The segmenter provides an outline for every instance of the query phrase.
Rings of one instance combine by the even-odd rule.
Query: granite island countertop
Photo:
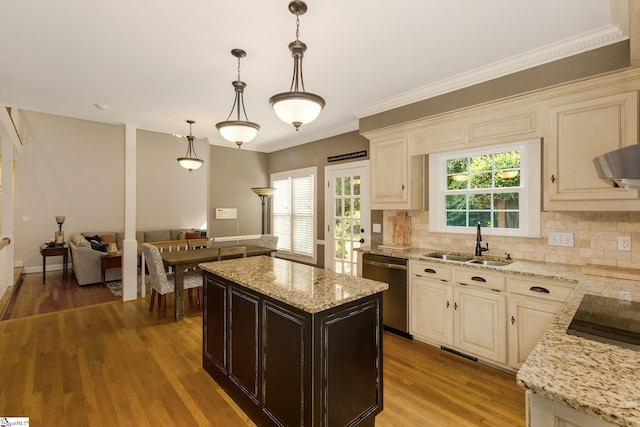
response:
[[[317,313],[388,289],[388,284],[358,277],[337,273],[307,265],[269,256],[258,256],[245,258],[205,263],[198,265],[204,270],[309,313]]]
[[[448,264],[542,278],[568,280],[577,284],[558,314],[516,375],[518,384],[538,395],[617,425],[640,427],[640,352],[571,335],[565,333],[584,295],[589,294],[618,298],[622,295],[633,301],[640,301],[640,282],[636,281],[584,275],[580,266],[523,261],[516,260],[507,266],[495,267],[483,266],[428,258],[423,255],[439,250],[419,248],[401,251],[375,248],[360,248],[362,252],[380,254],[402,258]]]

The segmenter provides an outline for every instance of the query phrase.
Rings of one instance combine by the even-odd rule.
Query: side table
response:
[[[59,246],[54,246],[50,247],[45,244],[40,246],[40,252],[43,258],[43,285],[45,284],[46,270],[46,258],[50,256],[63,256],[63,280],[67,282],[68,258],[68,251],[69,249],[67,245]]]
[[[114,254],[107,254],[101,257],[101,272],[102,284],[104,288],[106,286],[106,282],[105,278],[106,270],[113,268],[121,268],[122,264],[122,252],[117,252]]]

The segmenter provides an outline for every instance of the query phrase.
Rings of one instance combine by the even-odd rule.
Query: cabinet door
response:
[[[227,336],[228,331],[227,326],[227,284],[214,280],[208,276],[205,276],[205,283],[204,292],[205,306],[203,311],[204,335],[204,341],[203,345],[204,357],[214,363],[216,367],[226,374],[227,372]]]
[[[408,142],[407,138],[400,138],[400,139],[371,143],[371,207],[375,209],[374,205],[380,203],[385,204],[393,203],[398,204],[405,204],[409,202],[408,177]]]
[[[561,307],[561,304],[548,301],[536,301],[524,298],[510,297],[508,306],[509,320],[509,330],[508,334],[509,342],[509,366],[515,369],[519,369],[546,330]]]
[[[259,298],[255,295],[250,294],[232,286],[230,287],[229,325],[229,378],[252,400],[257,403],[259,395],[259,348],[261,347],[259,331]]]
[[[544,145],[544,210],[640,210],[640,205],[637,200],[637,191],[615,190],[598,178],[592,163],[594,157],[602,154],[637,142],[638,124],[638,96],[636,91],[609,96],[588,98],[588,93],[581,101],[575,95],[552,101],[554,105],[549,110],[549,130]],[[610,201],[625,201],[623,205]]]
[[[471,288],[455,285],[454,290],[454,346],[458,349],[469,352],[479,357],[505,364],[506,360],[506,296],[499,292]]]
[[[435,341],[439,343],[450,345],[453,343],[453,285],[449,283],[440,283],[417,277],[411,277],[411,286],[412,306],[410,311],[411,315],[411,333],[417,337]]]

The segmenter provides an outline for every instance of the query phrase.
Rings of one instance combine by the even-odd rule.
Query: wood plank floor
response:
[[[202,315],[192,310],[182,323],[159,319],[148,312],[148,299],[128,302],[110,301],[0,321],[0,416],[28,416],[32,426],[102,426],[106,425],[129,426],[250,426],[254,425],[207,374],[202,367]],[[513,376],[445,352],[430,346],[384,333],[384,410],[376,419],[377,427],[419,426],[525,426],[524,393],[516,384]],[[167,311],[174,311],[169,297]],[[79,299],[89,301],[95,298],[86,296]],[[43,276],[34,274],[41,282]]]

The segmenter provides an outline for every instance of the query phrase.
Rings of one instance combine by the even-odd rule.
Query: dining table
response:
[[[161,255],[164,265],[173,269],[175,286],[175,321],[181,321],[184,317],[184,271],[188,269],[197,267],[201,263],[209,262],[218,260],[219,248],[224,246],[185,250],[161,252]],[[276,251],[276,249],[247,244],[246,257],[268,255]]]

